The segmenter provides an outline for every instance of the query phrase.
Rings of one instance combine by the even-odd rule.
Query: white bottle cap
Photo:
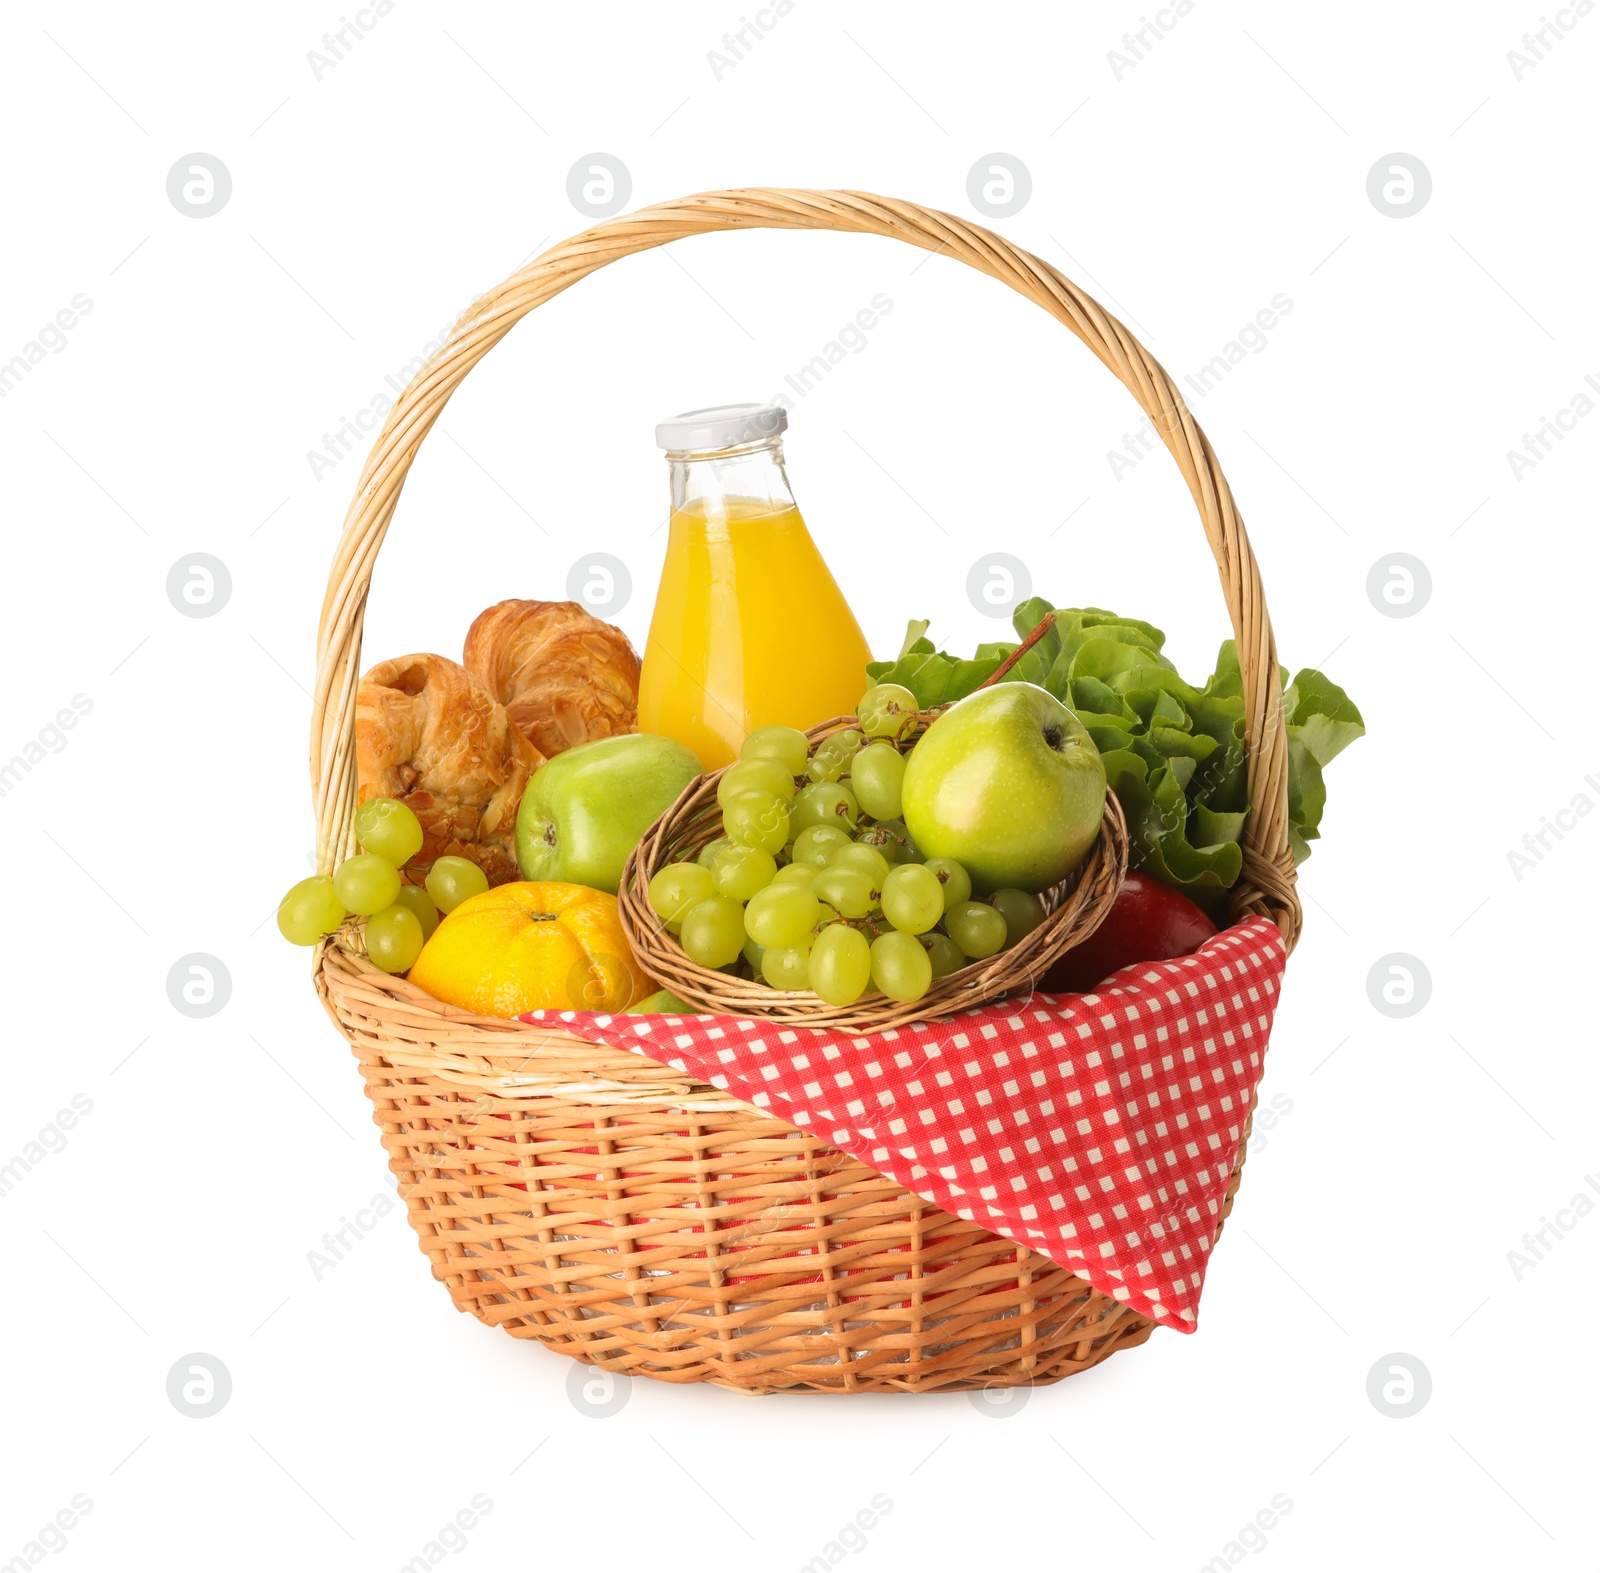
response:
[[[658,446],[670,452],[701,450],[716,451],[773,438],[787,428],[787,413],[781,405],[752,402],[711,407],[681,413],[657,425],[655,435]]]

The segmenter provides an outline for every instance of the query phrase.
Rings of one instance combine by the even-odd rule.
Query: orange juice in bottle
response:
[[[655,434],[670,463],[671,511],[665,563],[642,665],[638,723],[640,730],[677,739],[713,770],[736,759],[748,731],[781,723],[802,729],[853,710],[867,686],[865,665],[872,657],[858,624],[806,528],[787,482],[780,439],[788,421],[781,405],[738,404],[688,412],[659,425]]]

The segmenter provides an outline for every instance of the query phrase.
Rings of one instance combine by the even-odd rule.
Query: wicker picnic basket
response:
[[[315,951],[315,986],[357,1056],[383,1141],[423,1249],[460,1310],[614,1373],[713,1383],[745,1392],[945,1391],[1052,1383],[1148,1338],[1153,1323],[1048,1259],[933,1206],[849,1155],[712,1087],[622,1049],[602,1048],[560,1031],[464,1013],[371,966],[354,936],[341,933]],[[890,237],[964,262],[1020,292],[1066,326],[1123,382],[1155,425],[1187,482],[1217,564],[1238,650],[1246,700],[1249,796],[1242,875],[1231,893],[1233,916],[1267,915],[1293,946],[1301,921],[1287,831],[1287,751],[1276,652],[1257,565],[1213,451],[1164,371],[1124,326],[1048,264],[981,228],[939,211],[861,193],[756,188],[701,194],[607,221],[545,252],[475,303],[399,399],[368,456],[333,565],[321,623],[310,755],[322,872],[354,850],[355,718],[363,614],[374,563],[418,448],[461,380],[524,315],[609,262],[689,235],[753,228],[822,229]]]

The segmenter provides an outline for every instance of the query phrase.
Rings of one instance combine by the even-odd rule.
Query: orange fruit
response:
[[[411,982],[442,1001],[479,1014],[512,1017],[537,1009],[620,1011],[657,988],[636,962],[620,924],[616,898],[585,886],[558,882],[514,882],[499,885],[466,900],[441,920],[408,973]]]

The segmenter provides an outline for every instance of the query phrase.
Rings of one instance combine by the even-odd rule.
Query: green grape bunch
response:
[[[907,756],[920,715],[910,690],[887,683],[868,690],[857,709],[856,723],[811,745],[804,732],[784,726],[766,726],[748,735],[738,761],[721,773],[717,793],[721,833],[687,859],[656,870],[646,890],[650,908],[692,961],[788,992],[808,991],[832,1006],[845,1007],[871,993],[909,1004],[924,997],[934,981],[1007,950],[1046,920],[1046,911],[1037,894],[1001,889],[985,900],[974,899],[969,873],[952,859],[923,859],[903,824],[901,794]]]
[[[342,860],[330,875],[317,875],[298,882],[283,897],[276,916],[280,932],[292,945],[311,946],[341,929],[351,917],[364,919],[362,934],[368,959],[386,973],[404,973],[413,965],[441,917],[469,896],[489,887],[481,868],[463,858],[445,857],[434,861],[425,887],[405,883],[402,871],[423,847],[423,830],[412,808],[395,799],[379,797],[358,806],[353,827],[360,851]]]

